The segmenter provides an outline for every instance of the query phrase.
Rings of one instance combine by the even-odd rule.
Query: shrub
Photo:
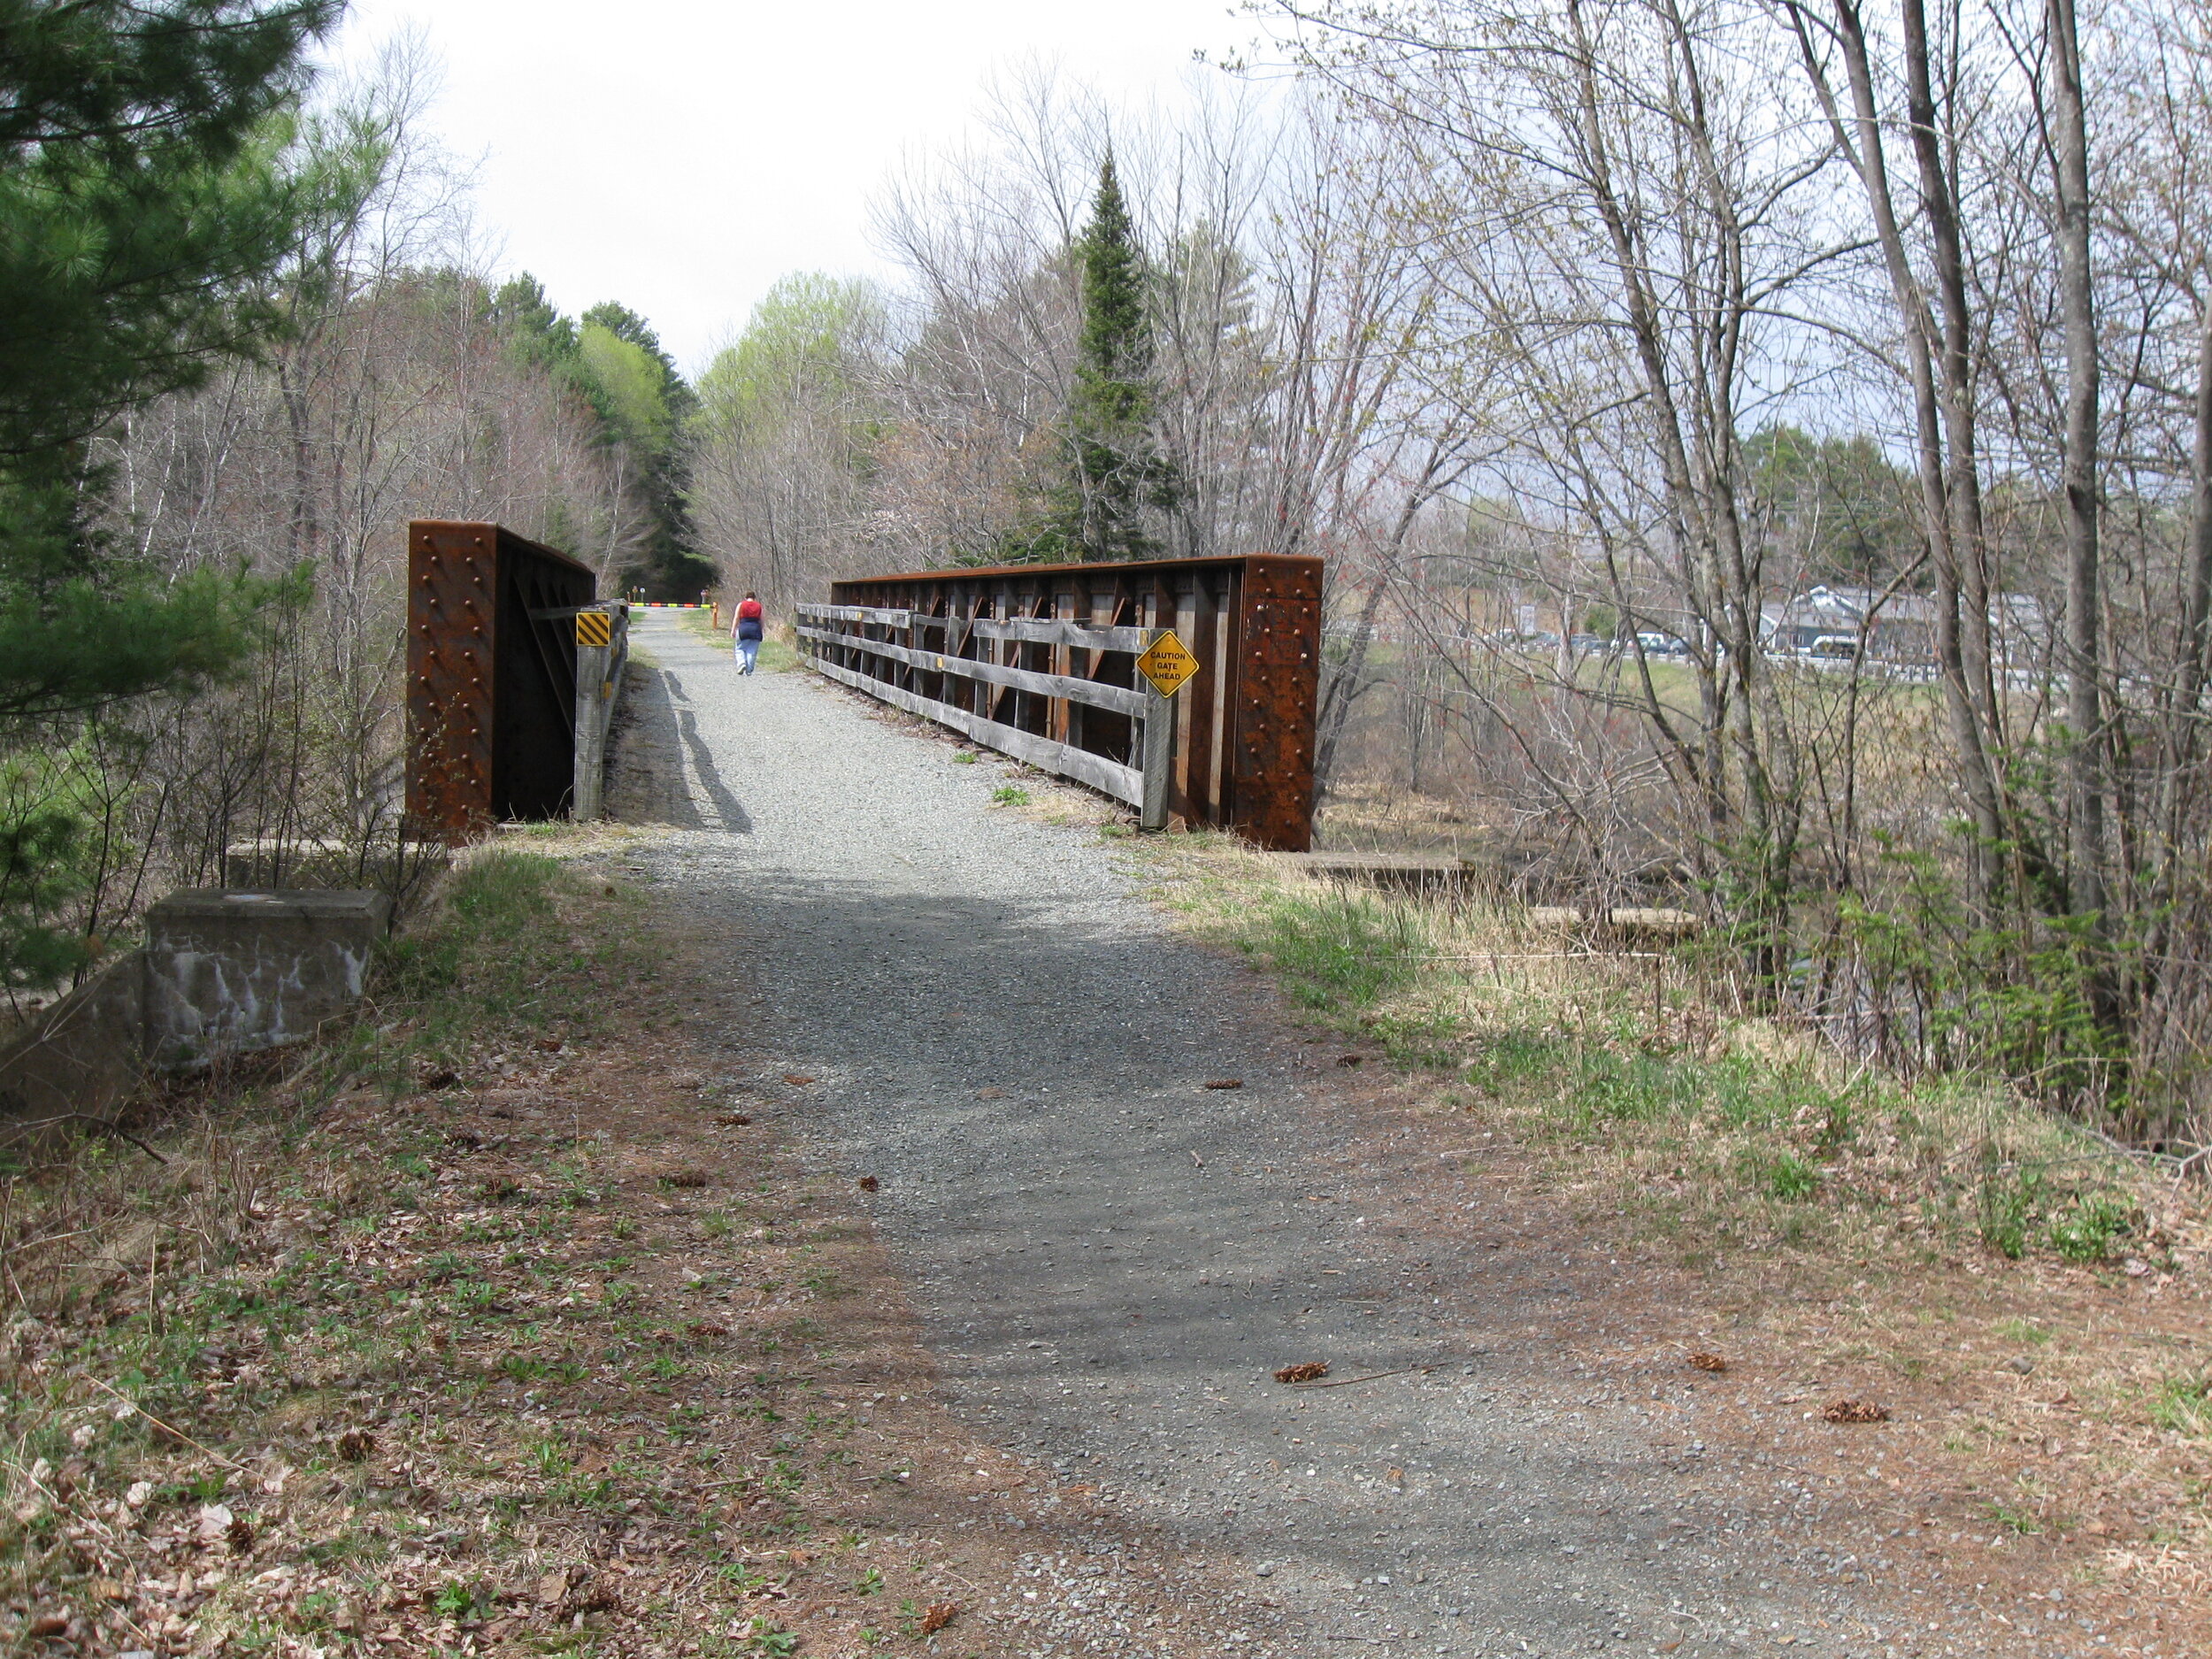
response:
[[[2025,1254],[2031,1229],[2041,1196],[2042,1178],[2039,1172],[1985,1171],[1978,1194],[1978,1233],[1985,1245],[2008,1259],[2018,1260]]]
[[[2137,1214],[2133,1202],[2115,1194],[2098,1192],[2082,1195],[2048,1225],[2050,1247],[2066,1261],[2092,1264],[2109,1259],[2118,1243],[2136,1230]]]

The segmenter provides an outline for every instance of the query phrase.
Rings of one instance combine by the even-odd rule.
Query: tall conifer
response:
[[[105,477],[92,441],[116,417],[160,395],[199,385],[215,363],[251,352],[279,326],[280,289],[315,227],[347,214],[380,158],[373,154],[303,159],[295,119],[312,46],[337,20],[342,0],[0,0],[0,984],[50,983],[84,955],[49,918],[81,882],[82,815],[55,772],[88,716],[157,687],[184,687],[223,672],[250,649],[255,611],[305,588],[206,570],[171,578],[100,526]]]
[[[1146,296],[1149,275],[1110,154],[1102,165],[1091,219],[1071,250],[1079,285],[1082,325],[1062,439],[1063,471],[1041,522],[1011,540],[1003,552],[1017,558],[1110,561],[1154,556],[1162,547],[1148,528],[1147,518],[1174,504],[1174,471],[1158,453],[1150,430],[1156,396],[1152,378],[1153,342]]]

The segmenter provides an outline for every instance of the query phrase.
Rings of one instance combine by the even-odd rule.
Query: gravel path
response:
[[[686,784],[658,815],[679,826],[643,858],[733,949],[747,951],[762,1000],[749,1029],[732,1034],[748,1076],[818,1079],[780,1117],[830,1173],[880,1179],[871,1205],[928,1329],[956,1407],[1006,1446],[1049,1461],[1134,1523],[1250,1571],[1256,1597],[1280,1604],[1250,1631],[1254,1650],[1488,1655],[1745,1651],[1867,1654],[1900,1650],[1888,1618],[1850,1600],[1863,1563],[1819,1554],[1829,1496],[1770,1469],[1755,1487],[1701,1459],[1698,1380],[1644,1346],[1562,1343],[1586,1283],[1499,1239],[1497,1220],[1392,1199],[1437,1182],[1434,1153],[1379,1144],[1350,1078],[1275,1012],[1257,977],[1173,938],[1092,832],[1042,826],[989,805],[1000,765],[953,764],[950,747],[904,733],[801,673],[738,677],[725,655],[649,612],[640,641],[656,660],[631,739],[680,756]],[[1271,1380],[1276,1366],[1327,1358],[1333,1381],[1391,1371],[1376,1381],[1296,1393]],[[1096,1652],[1141,1650],[1094,1626],[1071,1626]]]

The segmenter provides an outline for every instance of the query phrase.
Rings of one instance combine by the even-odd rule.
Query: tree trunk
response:
[[[2073,0],[2047,0],[2055,125],[2052,142],[2058,212],[2059,282],[2068,378],[2064,414],[2062,482],[2067,564],[2066,634],[2069,795],[2073,842],[2069,886],[2073,908],[2083,916],[2101,915],[2105,909],[2104,756],[2107,745],[2101,699],[2099,491],[2100,367],[2092,266],[2088,157],[2079,46]]]
[[[2010,827],[1993,764],[1977,680],[1986,682],[1987,661],[1975,662],[1962,616],[1981,593],[1983,637],[1986,628],[1986,588],[1963,580],[1963,566],[1978,562],[1978,552],[1961,547],[1962,537],[1979,539],[1978,481],[1970,417],[1963,430],[1946,419],[1950,411],[1936,373],[1939,353],[1954,372],[1964,365],[1947,357],[1951,335],[1939,334],[1909,261],[1890,178],[1863,19],[1854,0],[1833,0],[1833,12],[1851,92],[1853,142],[1839,110],[1828,105],[1839,143],[1852,157],[1868,197],[1901,322],[1915,403],[1916,445],[1923,524],[1938,581],[1936,650],[1948,730],[1978,843],[1969,864],[1976,903],[1986,904],[1993,886],[1993,854]],[[1934,170],[1939,199],[1924,204],[1931,217],[1946,219],[1945,242],[1956,250],[1956,223],[1939,164]],[[1809,72],[1824,96],[1827,91],[1804,24],[1798,30]],[[1925,81],[1925,22],[1916,0],[1907,0],[1909,19],[1918,25],[1918,57]]]

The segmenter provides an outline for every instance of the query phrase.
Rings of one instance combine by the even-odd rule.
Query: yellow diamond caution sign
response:
[[[575,639],[578,646],[605,647],[611,643],[611,622],[608,613],[601,611],[580,610],[575,616]]]
[[[1171,696],[1199,671],[1198,661],[1171,630],[1161,634],[1136,659],[1136,666],[1162,696]]]

